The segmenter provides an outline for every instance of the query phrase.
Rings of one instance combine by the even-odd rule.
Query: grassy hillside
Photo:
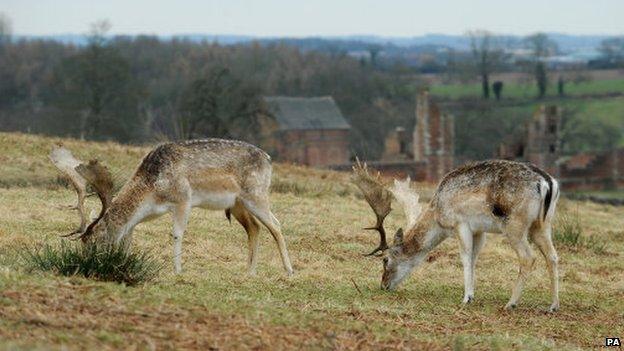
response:
[[[223,349],[451,349],[595,349],[604,343],[604,336],[624,336],[622,315],[624,259],[624,208],[562,200],[559,213],[578,217],[584,236],[609,244],[601,250],[561,242],[557,243],[561,261],[561,311],[553,315],[542,312],[549,304],[548,281],[545,265],[540,257],[517,311],[503,312],[517,268],[515,256],[500,236],[491,235],[477,266],[476,303],[464,307],[460,303],[464,289],[456,239],[449,239],[433,252],[425,266],[414,273],[395,293],[380,291],[381,261],[360,255],[375,246],[377,237],[361,228],[374,222],[373,216],[345,174],[276,164],[272,201],[275,214],[282,223],[296,273],[288,279],[281,268],[275,245],[263,229],[257,277],[245,275],[246,237],[239,224],[228,224],[222,213],[194,209],[183,244],[183,273],[177,276],[172,273],[171,221],[168,216],[138,226],[134,235],[134,249],[150,251],[165,263],[165,269],[155,281],[134,287],[27,271],[16,252],[24,245],[55,244],[77,224],[77,214],[56,207],[74,202],[74,195],[60,183],[45,154],[58,139],[0,133],[0,349],[207,349],[214,346]],[[129,174],[147,148],[63,140],[81,158],[96,156],[111,166],[120,181]],[[405,222],[398,210],[394,211],[386,226],[392,232]],[[432,187],[420,183],[419,189],[427,195]],[[90,198],[89,207],[98,209],[95,200]]]

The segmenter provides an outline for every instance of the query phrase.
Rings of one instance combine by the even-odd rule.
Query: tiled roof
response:
[[[324,97],[288,97],[276,96],[274,97],[265,97],[264,99],[268,105],[270,113],[274,116],[279,126],[279,130],[307,130],[330,129],[350,129],[350,126],[343,116],[332,97],[328,96]]]

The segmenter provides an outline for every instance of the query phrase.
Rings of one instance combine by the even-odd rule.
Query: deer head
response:
[[[407,272],[403,274],[402,262],[406,261],[403,248],[403,231],[401,227],[395,234],[393,244],[385,254],[383,260],[383,272],[381,285],[383,289],[388,290],[392,289],[396,284],[397,277],[401,276],[401,277],[405,276]]]
[[[413,263],[405,250],[403,229],[399,229],[395,234],[393,244],[385,253],[383,260],[383,272],[381,285],[383,289],[392,289],[402,281],[412,269]],[[418,231],[423,229],[419,222],[422,211],[422,207],[418,202],[419,196],[410,186],[411,182],[408,176],[404,181],[394,180],[394,184],[389,190],[404,210],[407,221],[407,229]]]

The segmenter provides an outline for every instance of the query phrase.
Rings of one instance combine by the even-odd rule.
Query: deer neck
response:
[[[135,226],[146,218],[152,215],[152,206],[147,203],[151,203],[152,195],[151,188],[139,180],[133,179],[126,184],[112,202],[111,206],[107,212],[107,223],[116,240],[118,241],[131,232]]]
[[[404,247],[405,253],[409,256],[413,256],[416,261],[424,259],[431,250],[432,250],[447,238],[449,233],[447,229],[441,227],[435,218],[435,212],[428,208],[419,218],[414,226],[409,231],[404,242]]]

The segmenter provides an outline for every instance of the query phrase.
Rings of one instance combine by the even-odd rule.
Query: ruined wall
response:
[[[429,94],[425,91],[418,94],[416,106],[416,123],[413,134],[413,152],[415,161],[423,161],[427,162],[427,175],[426,180],[433,182],[437,182],[448,172],[454,168],[454,116],[441,112],[439,108],[430,98]]]
[[[410,143],[408,138],[408,134],[403,127],[397,127],[386,136],[384,143],[384,151],[380,160],[385,162],[402,161],[410,160],[412,158],[410,149],[408,151],[408,146]]]
[[[618,188],[624,188],[624,148],[603,152],[579,154],[574,156],[559,166],[559,180],[564,190],[606,190]]]
[[[561,121],[562,109],[556,106],[548,106],[542,105],[535,113],[532,120],[527,124],[527,134],[523,158],[532,163],[545,170],[555,177],[560,173],[557,166],[557,161],[560,157]]]
[[[453,115],[441,112],[439,108],[431,99],[427,91],[417,94],[415,114],[416,122],[412,136],[411,148],[408,150],[409,141],[408,133],[400,127],[389,133],[385,140],[385,147],[383,155],[380,161],[367,161],[368,165],[382,173],[383,175],[398,178],[404,178],[409,175],[413,181],[419,181],[438,182],[443,176],[454,168],[454,140],[455,136]],[[336,164],[331,169],[350,171],[351,164]]]
[[[545,170],[558,179],[564,191],[593,190],[605,190],[619,188],[624,188],[624,149],[620,149],[602,152],[582,153],[567,157],[561,157],[561,129],[562,109],[556,106],[548,106],[542,105],[535,113],[532,119],[527,123],[525,132],[521,139],[511,137],[498,147],[497,157],[502,158],[530,162]]]

